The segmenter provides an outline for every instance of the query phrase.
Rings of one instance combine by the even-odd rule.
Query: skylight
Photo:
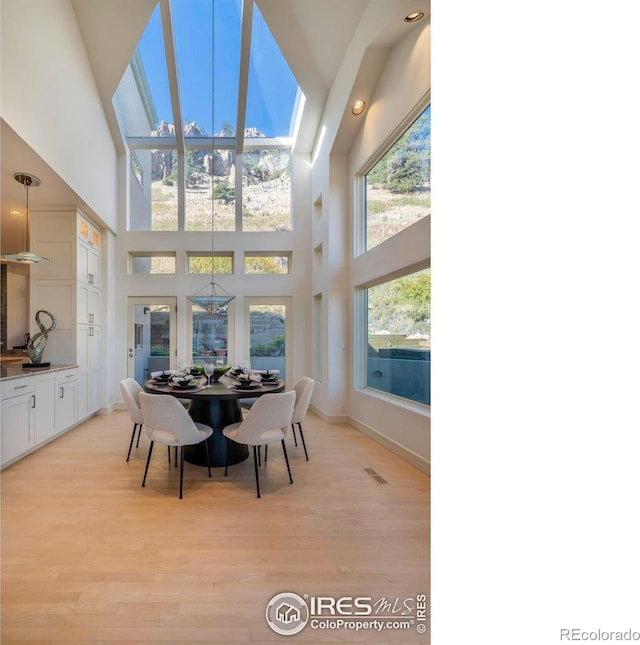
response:
[[[140,138],[162,136],[177,137],[176,145],[180,152],[182,135],[187,138],[186,145],[191,137],[232,137],[244,133],[247,139],[258,137],[280,138],[282,144],[292,137],[298,104],[299,87],[258,8],[245,1],[247,10],[243,16],[243,0],[214,0],[187,0],[171,0],[161,9],[160,4],[156,6],[129,66],[114,96],[114,102],[123,134],[127,139],[136,138],[134,144],[140,144]],[[241,136],[236,151],[240,152],[245,138]],[[249,52],[248,59],[243,61],[241,52]]]

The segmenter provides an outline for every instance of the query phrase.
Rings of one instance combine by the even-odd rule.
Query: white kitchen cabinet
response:
[[[5,380],[1,383],[2,399],[2,410],[1,459],[2,467],[14,461],[72,427],[78,423],[78,370],[74,368],[40,372],[34,375]]]
[[[2,466],[15,459],[35,446],[35,382],[32,376],[19,379],[2,382],[2,419],[1,442],[1,460]]]
[[[89,325],[78,325],[77,338],[77,351],[78,377],[79,419],[82,419],[96,412],[100,407],[101,357],[101,328]]]
[[[78,369],[72,369],[55,373],[55,410],[57,431],[61,432],[75,425],[78,421]]]
[[[34,403],[35,425],[35,445],[41,443],[57,433],[58,431],[58,426],[56,418],[56,374],[54,371],[35,375],[35,399]]]
[[[97,288],[101,288],[100,255],[100,249],[90,245],[81,241],[77,247],[77,279],[81,282],[95,286]]]
[[[83,242],[91,246],[100,251],[101,245],[101,233],[98,228],[94,226],[91,222],[81,215],[79,215],[77,222],[77,230],[78,238]]]
[[[101,325],[101,292],[96,288],[91,285],[78,282],[77,291],[77,323],[82,324]]]
[[[50,335],[43,359],[54,364],[79,364],[76,389],[78,419],[82,420],[97,411],[101,404],[101,367],[104,362],[101,358],[101,330],[103,300],[102,283],[102,234],[99,228],[79,211],[35,211],[31,223],[32,236],[42,245],[43,251],[49,249],[59,264],[54,272],[48,270],[49,264],[43,265],[32,272],[30,284],[30,321],[34,320],[35,312],[42,308],[56,315],[58,322],[55,332]],[[36,332],[35,323],[31,322],[31,333]],[[70,279],[63,281],[55,278],[65,277]]]

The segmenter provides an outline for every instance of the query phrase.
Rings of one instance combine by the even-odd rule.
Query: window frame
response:
[[[387,283],[406,277],[424,270],[431,270],[430,261],[417,266],[413,265],[406,268],[402,271],[397,271],[376,278],[355,288],[354,301],[355,307],[354,320],[356,327],[356,352],[355,389],[373,395],[377,398],[398,404],[407,409],[421,412],[430,410],[431,405],[372,387],[367,383],[368,351],[369,332],[368,327],[368,290]],[[429,401],[430,399],[431,388],[429,388]],[[361,332],[362,338],[358,337]]]
[[[390,237],[374,247],[367,249],[367,216],[366,193],[366,177],[396,143],[428,108],[431,104],[430,92],[428,92],[426,99],[409,112],[393,130],[356,174],[354,184],[354,210],[355,216],[353,220],[353,257],[357,257],[372,251],[379,246],[386,243]],[[395,234],[403,233],[406,228]]]

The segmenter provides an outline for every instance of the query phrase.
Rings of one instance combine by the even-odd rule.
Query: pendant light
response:
[[[29,250],[29,232],[30,228],[29,224],[29,188],[39,186],[41,182],[39,178],[27,173],[15,173],[14,179],[26,187],[26,216],[25,220],[26,234],[26,250],[22,250],[22,234],[20,229],[18,244],[19,250],[17,253],[0,255],[0,259],[4,261],[22,264],[27,264],[46,263],[51,261],[34,253]]]
[[[214,74],[214,33],[215,29],[214,10],[215,2],[212,2],[212,67],[211,71],[212,91],[211,103],[212,115],[211,151],[212,161],[210,165],[211,173],[211,278],[210,282],[188,299],[202,309],[212,314],[218,313],[228,305],[236,297],[231,295],[218,284],[215,281],[214,274],[215,274],[214,227],[215,195],[214,176],[214,164],[213,162],[215,150],[214,115],[214,87],[215,83]]]

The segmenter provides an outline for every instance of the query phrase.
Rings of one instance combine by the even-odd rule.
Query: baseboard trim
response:
[[[334,424],[340,423],[349,424],[350,422],[348,415],[331,415],[326,413],[315,406],[311,405],[310,408],[314,413],[318,415],[321,419],[327,423]]]
[[[347,415],[331,415],[311,404],[309,408],[324,421],[331,424],[336,423],[341,423],[349,425],[375,441],[413,466],[425,474],[430,477],[430,462],[416,453],[410,450],[371,427],[364,423],[354,418]]]
[[[356,429],[375,441],[407,462],[425,474],[430,477],[430,462],[416,453],[410,450],[376,430],[366,424],[361,422],[354,418],[349,418],[349,424]]]

